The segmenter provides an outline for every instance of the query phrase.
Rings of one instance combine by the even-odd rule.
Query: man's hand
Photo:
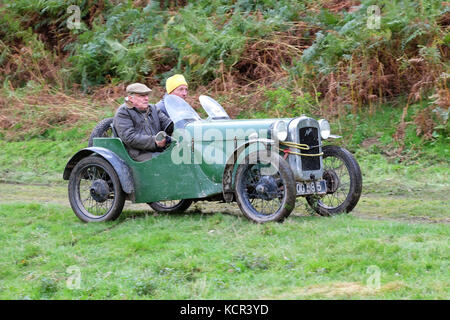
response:
[[[161,131],[157,133],[155,137],[155,142],[157,146],[161,148],[165,146],[166,144],[166,138],[167,134],[163,131]]]
[[[155,141],[157,146],[161,148],[165,146],[166,144],[166,140],[165,138],[161,141]]]

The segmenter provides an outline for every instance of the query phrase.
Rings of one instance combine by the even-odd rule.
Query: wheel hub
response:
[[[335,193],[338,188],[340,185],[340,180],[338,176],[334,170],[326,170],[323,175],[323,178],[326,182],[327,188],[327,193],[330,194]]]
[[[261,198],[265,200],[271,200],[277,197],[277,184],[274,178],[270,176],[263,176],[257,184],[255,188],[257,195]]]
[[[95,201],[101,203],[106,201],[110,192],[108,183],[104,180],[100,179],[98,179],[94,181],[93,182],[90,189],[90,194]]]

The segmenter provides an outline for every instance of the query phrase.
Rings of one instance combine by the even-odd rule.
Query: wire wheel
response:
[[[274,175],[270,176],[262,176],[261,171],[262,168],[267,168],[267,165],[256,164],[246,168],[244,175],[245,182],[243,190],[247,199],[248,199],[252,207],[263,216],[276,212],[282,205],[282,201],[285,194],[285,189],[281,178],[278,172]],[[263,187],[259,188],[259,185],[265,182],[267,182],[268,187],[271,183],[273,187],[272,193],[261,193],[257,188],[264,190]]]
[[[192,203],[192,200],[186,199],[182,199],[184,200],[170,200],[148,203],[150,207],[154,210],[158,212],[164,212],[168,213],[173,212],[181,212],[185,211],[189,208]]]
[[[252,221],[260,223],[272,221],[282,221],[289,215],[294,208],[295,204],[295,184],[292,173],[286,161],[277,154],[273,153],[270,158],[264,157],[258,157],[256,152],[246,157],[246,164],[240,164],[236,173],[236,182],[235,189],[236,199],[239,206],[244,215]]]
[[[324,170],[323,177],[327,185],[327,194],[320,196],[308,196],[307,200],[311,207],[318,213],[325,216],[333,215],[345,212],[350,212],[356,205],[360,197],[362,189],[362,177],[360,169],[356,159],[352,156],[350,152],[343,148],[336,146],[325,146],[323,149],[324,154],[323,159],[323,166]]]
[[[74,168],[70,176],[68,189],[70,204],[76,215],[84,222],[101,221],[114,220],[119,216],[123,208],[125,199],[117,174],[111,165],[105,159],[95,156],[91,156],[81,160]]]

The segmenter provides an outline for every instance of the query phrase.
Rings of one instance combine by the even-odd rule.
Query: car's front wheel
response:
[[[325,146],[323,149],[323,165],[324,169],[323,178],[326,182],[327,186],[327,194],[320,196],[307,196],[307,203],[319,214],[323,216],[329,216],[349,212],[355,207],[359,200],[362,190],[362,176],[360,168],[356,160],[348,150],[338,146]]]
[[[271,221],[283,221],[291,213],[295,206],[295,183],[292,172],[288,164],[282,157],[275,153],[271,153],[269,157],[265,152],[253,152],[246,157],[244,163],[239,165],[236,174],[235,193],[237,202],[243,214],[249,219],[258,223],[263,223]]]
[[[68,192],[70,204],[77,217],[84,222],[96,222],[114,220],[119,216],[122,211],[125,200],[125,195],[121,187],[120,181],[113,167],[104,159],[98,156],[90,156],[79,161],[72,171],[69,179]]]

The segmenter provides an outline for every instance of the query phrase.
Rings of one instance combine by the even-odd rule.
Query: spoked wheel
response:
[[[106,118],[99,122],[94,129],[93,129],[89,138],[88,146],[91,147],[93,146],[93,140],[94,138],[107,137],[112,137],[114,136],[111,125],[113,122],[113,118]]]
[[[183,199],[185,200],[171,200],[163,201],[148,203],[151,208],[158,212],[163,212],[167,213],[174,212],[183,212],[187,210],[189,208],[193,201],[188,199]]]
[[[237,170],[236,175],[235,193],[237,202],[243,214],[249,219],[258,223],[262,223],[272,221],[283,221],[291,213],[295,206],[295,183],[292,172],[287,162],[276,153],[272,153],[269,157],[266,155],[258,157],[257,151],[247,156],[244,164],[240,164]]]
[[[337,146],[325,146],[323,149],[323,163],[324,169],[323,178],[326,182],[327,186],[327,194],[320,196],[307,196],[307,203],[319,214],[325,216],[329,216],[351,211],[355,207],[359,200],[362,190],[362,177],[360,168],[356,160],[348,150]]]
[[[90,156],[81,160],[73,169],[69,179],[68,191],[69,195],[69,199],[72,209],[79,219],[85,222],[106,221],[116,219],[122,211],[125,200],[124,192],[122,191],[119,179],[114,169],[107,161],[100,157],[96,156]]]

